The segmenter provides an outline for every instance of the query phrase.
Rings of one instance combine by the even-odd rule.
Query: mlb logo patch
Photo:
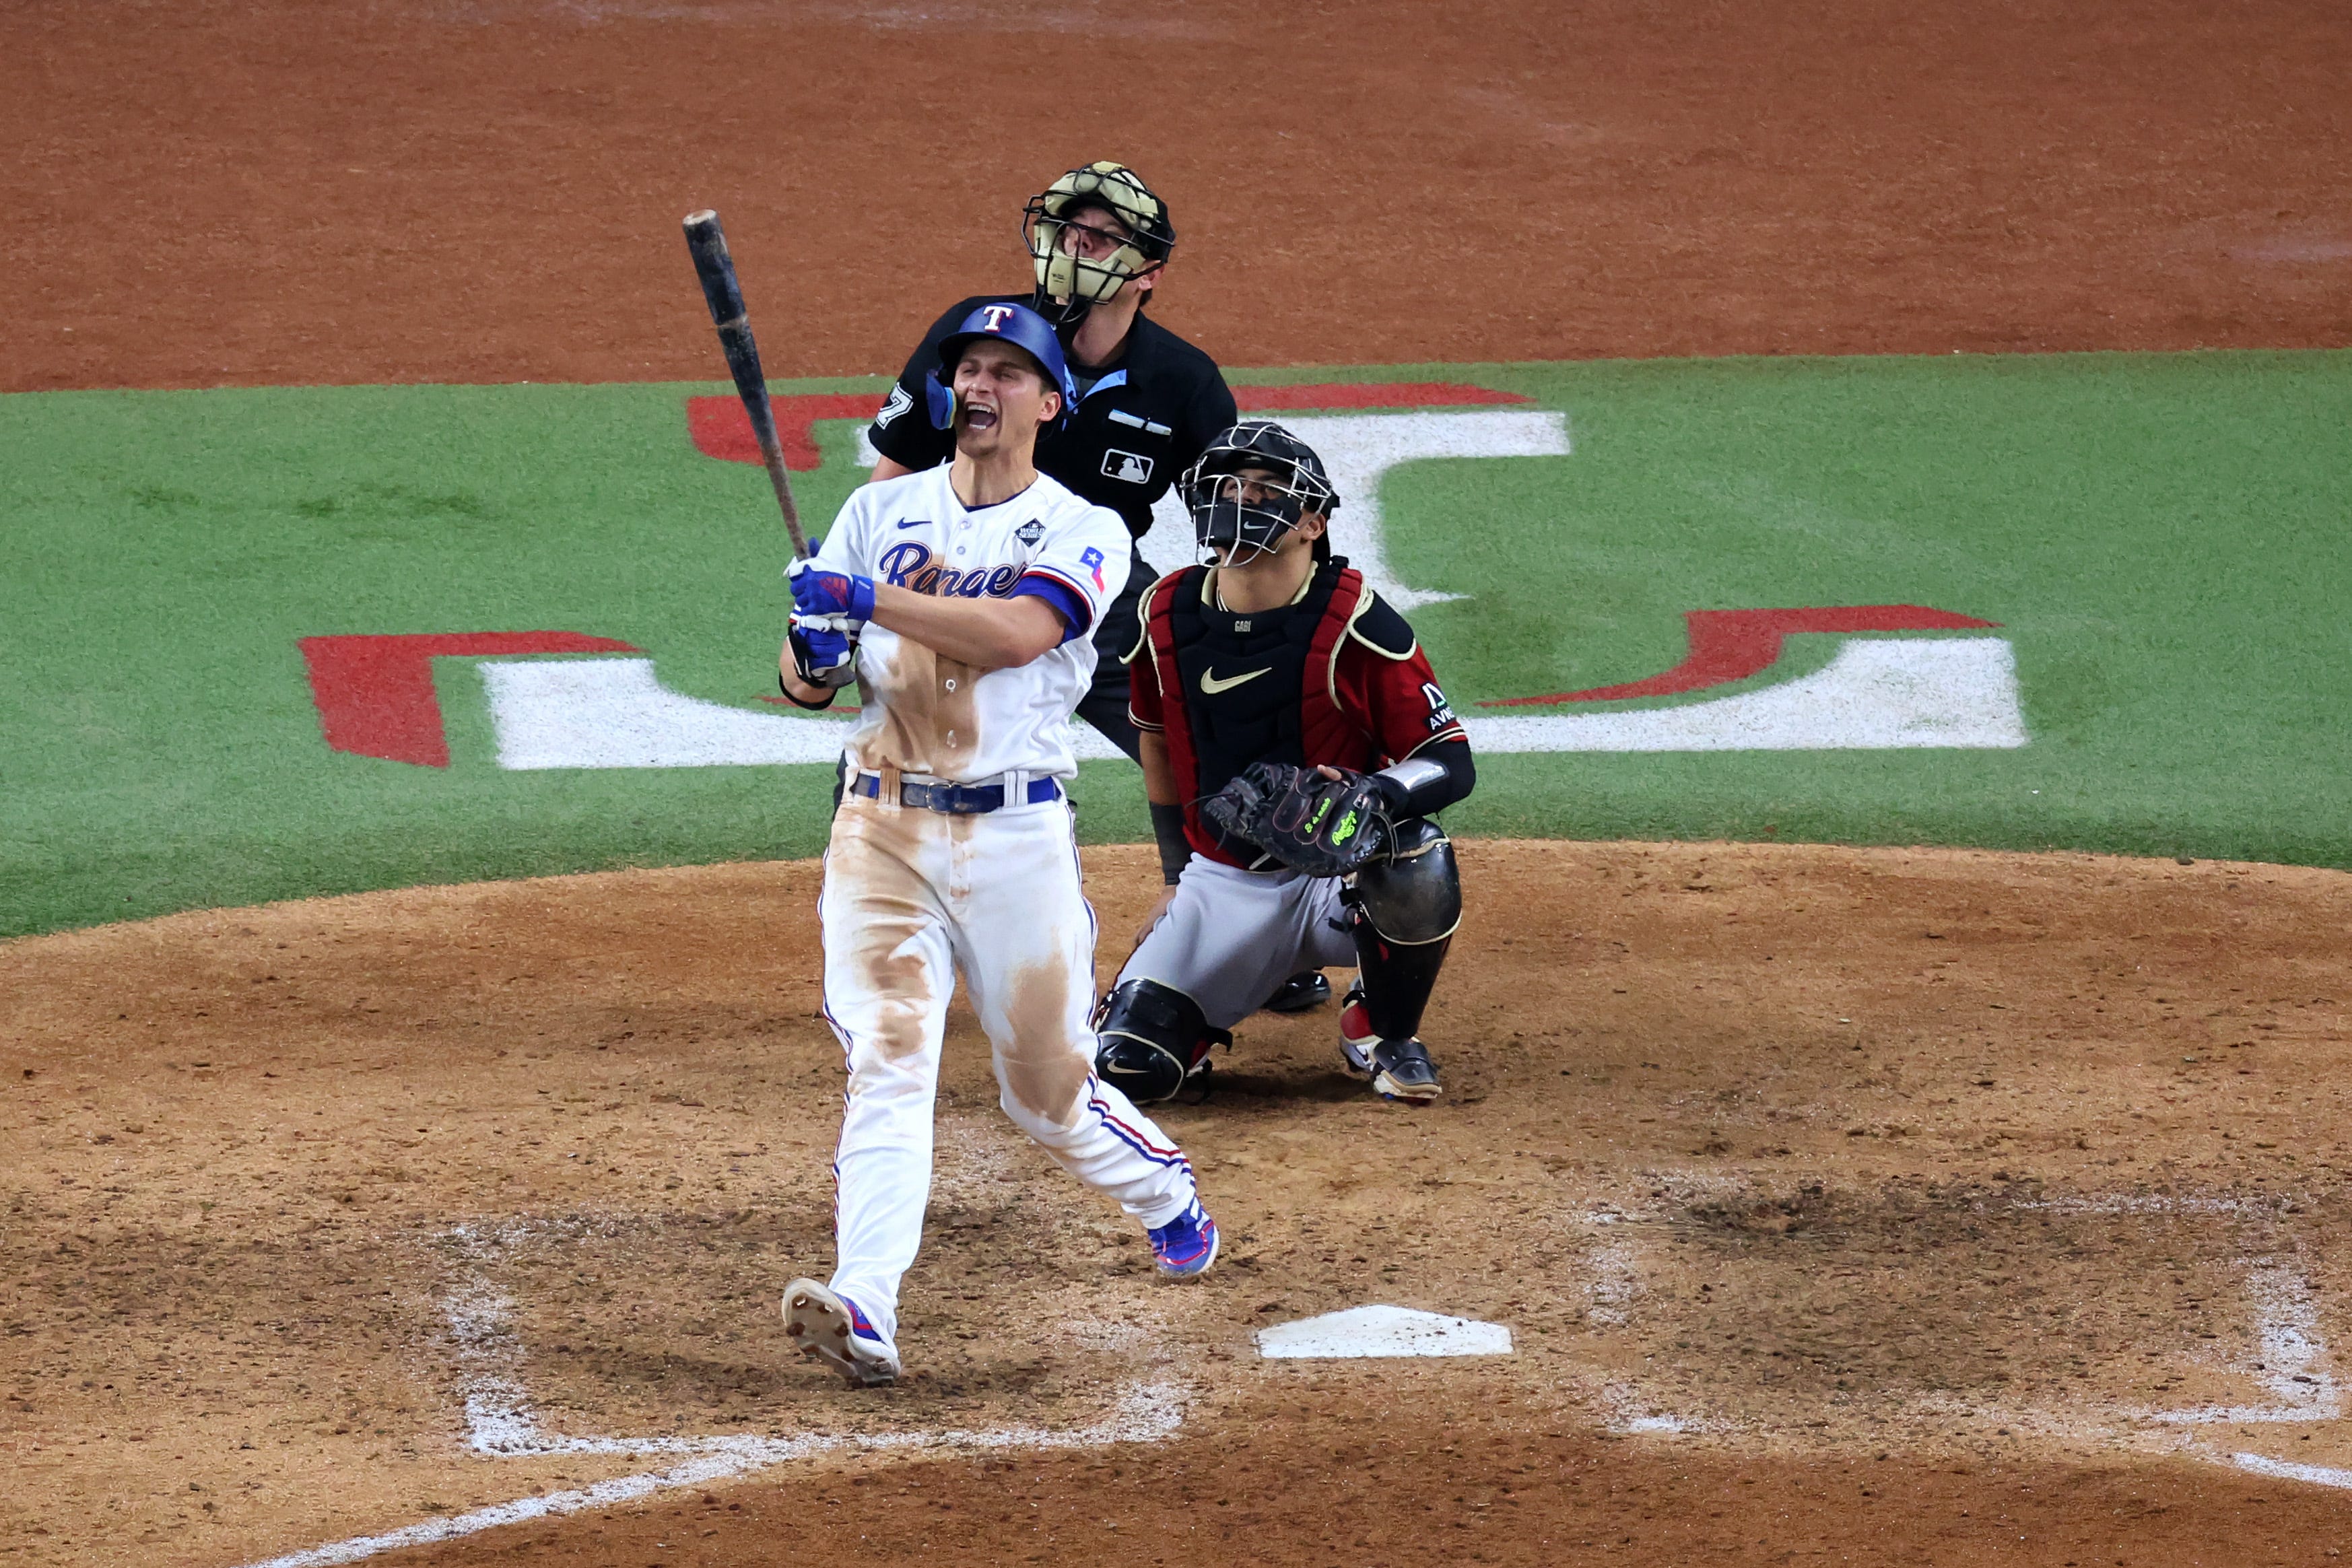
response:
[[[1108,449],[1104,457],[1101,471],[1105,476],[1139,485],[1149,484],[1154,466],[1150,458],[1118,449]]]

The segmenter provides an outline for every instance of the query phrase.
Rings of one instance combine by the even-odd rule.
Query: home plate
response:
[[[1255,1338],[1263,1358],[1353,1358],[1490,1355],[1512,1354],[1511,1332],[1504,1325],[1377,1303],[1276,1325],[1258,1332]]]

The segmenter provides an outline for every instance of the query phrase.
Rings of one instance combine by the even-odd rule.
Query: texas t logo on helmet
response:
[[[1059,394],[1061,407],[1055,423],[1066,419],[1078,400],[1076,385],[1067,367],[1066,351],[1053,327],[1037,312],[1015,303],[984,304],[967,314],[955,331],[940,340],[938,365],[928,373],[926,391],[929,416],[935,428],[950,429],[954,415],[954,397],[949,387],[966,348],[977,338],[994,338],[1020,348],[1036,363],[1047,387]]]
[[[1223,551],[1223,565],[1238,565],[1277,548],[1280,540],[1308,511],[1328,517],[1340,503],[1317,453],[1279,424],[1269,421],[1244,421],[1217,436],[1182,478],[1181,495],[1193,520],[1197,541],[1204,551]]]

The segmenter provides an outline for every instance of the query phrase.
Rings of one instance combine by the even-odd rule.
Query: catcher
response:
[[[1360,973],[1340,1014],[1341,1051],[1347,1067],[1386,1099],[1425,1103],[1441,1092],[1435,1068],[1416,1032],[1462,910],[1458,872],[1448,838],[1430,815],[1470,793],[1475,778],[1468,742],[1408,623],[1329,549],[1327,522],[1339,502],[1317,455],[1277,423],[1245,421],[1219,434],[1183,477],[1181,493],[1210,567],[1195,565],[1161,577],[1144,596],[1142,634],[1130,653],[1131,712],[1167,889],[1097,1018],[1097,1073],[1139,1103],[1171,1099],[1277,984],[1301,967],[1356,964]]]

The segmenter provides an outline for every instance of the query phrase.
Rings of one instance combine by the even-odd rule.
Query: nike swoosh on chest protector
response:
[[[1203,695],[1216,695],[1270,672],[1270,667],[1253,670],[1235,676],[1221,680],[1214,675],[1213,665],[1203,672],[1200,684]]]

